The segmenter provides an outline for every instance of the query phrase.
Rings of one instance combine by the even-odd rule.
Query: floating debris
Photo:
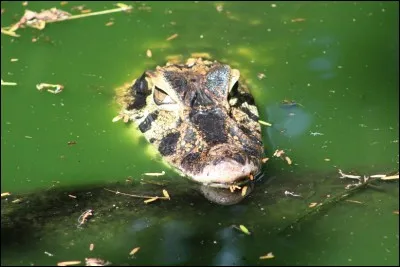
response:
[[[77,226],[80,226],[87,222],[89,217],[92,216],[93,216],[93,210],[91,209],[84,211],[79,217],[78,220],[79,225]]]
[[[81,261],[66,261],[62,262],[58,262],[57,265],[58,266],[65,266],[76,265],[81,263]]]
[[[69,3],[66,1],[61,1],[60,4],[62,6],[66,5]]]
[[[41,84],[37,84],[36,87],[39,91],[41,91],[47,88],[56,88],[55,90],[49,89],[46,90],[49,92],[55,94],[61,93],[63,91],[64,87],[63,85],[57,84],[39,83]]]
[[[34,137],[28,136],[23,136],[28,139],[32,139]]]
[[[287,156],[285,156],[285,159],[290,166],[292,163],[291,159]]]
[[[216,4],[216,9],[218,12],[222,12],[223,10],[223,4]]]
[[[93,251],[94,247],[94,245],[92,242],[89,247],[89,250],[92,251]]]
[[[75,141],[68,141],[67,145],[70,145],[68,146],[73,145],[77,144],[77,142]]]
[[[152,52],[149,48],[146,52],[146,56],[149,58],[153,57],[152,56]]]
[[[364,203],[359,201],[353,200],[344,200],[347,202],[355,203],[359,204],[363,204]]]
[[[65,11],[56,8],[52,8],[48,10],[44,10],[40,12],[36,12],[28,10],[25,10],[25,12],[21,19],[15,24],[9,27],[4,27],[1,29],[1,33],[15,37],[20,37],[14,32],[23,26],[27,26],[41,30],[45,28],[46,24],[56,22],[75,19],[99,15],[107,14],[115,12],[126,11],[132,9],[132,7],[122,3],[117,3],[118,8],[107,10],[93,12],[89,9],[85,10],[81,9],[82,14],[76,15],[72,15]]]
[[[1,197],[4,197],[9,196],[12,194],[8,192],[3,192],[5,193],[1,193]]]
[[[239,227],[235,226],[237,225],[232,225],[232,227],[236,229],[241,231],[242,232],[247,235],[251,235],[251,232],[243,225],[239,225]]]
[[[310,203],[309,208],[312,208],[318,205],[318,203],[314,202],[312,203]]]
[[[18,203],[22,202],[22,199],[16,199],[10,202],[14,203]]]
[[[342,176],[338,178],[342,179],[345,178],[355,179],[360,181],[361,180],[361,176],[352,175],[343,173],[341,169],[338,169],[339,173]]]
[[[273,155],[275,157],[281,157],[286,153],[282,150],[276,150]]]
[[[399,179],[399,174],[396,175],[388,176],[386,176],[381,178],[381,180],[392,180]]]
[[[163,194],[169,201],[170,199],[170,197],[167,191],[168,190],[163,189]]]
[[[1,81],[1,85],[4,86],[2,85],[7,86],[15,86],[18,84],[14,82],[4,82],[2,79]]]
[[[321,136],[325,134],[318,132],[311,132],[310,130],[310,135],[315,136],[319,136],[317,135]]]
[[[162,173],[144,173],[144,175],[151,176],[160,176],[165,175],[165,171],[160,172]]]
[[[303,22],[307,20],[304,18],[294,18],[296,19],[292,19],[291,22]]]
[[[267,259],[271,259],[275,257],[272,252],[269,252],[269,253],[263,256],[261,256],[258,258],[262,260]]]
[[[399,215],[399,210],[395,211],[393,211],[393,214],[395,214]]]
[[[236,189],[241,189],[241,187],[236,185],[232,185],[230,186],[229,187],[229,188],[232,194]]]
[[[300,194],[296,194],[293,192],[287,191],[287,190],[284,192],[285,196],[290,196],[288,195],[295,197],[301,197],[301,195]]]
[[[258,73],[257,76],[259,80],[261,80],[265,78],[267,76],[263,73]]]
[[[111,26],[115,23],[112,21],[108,22],[104,25],[107,26]]]
[[[112,263],[99,258],[85,258],[85,262],[86,266],[104,266],[109,265]]]
[[[140,247],[135,247],[137,248],[132,249],[129,254],[129,255],[133,255],[132,256],[137,253],[140,249]]]
[[[244,196],[246,195],[248,187],[246,186],[245,185],[242,189],[241,195]]]
[[[172,35],[165,40],[168,41],[169,41],[174,39],[178,37],[178,34],[176,33]]]
[[[266,163],[269,159],[270,158],[263,158],[262,161],[262,163]]]
[[[248,235],[251,235],[251,232],[243,225],[239,225],[240,230],[244,233]]]
[[[12,62],[16,62],[20,59],[15,58],[11,58],[10,61]]]
[[[249,178],[251,181],[255,179],[254,178],[253,174],[250,173],[249,176]]]
[[[261,120],[258,120],[259,123],[267,126],[272,126],[272,124]]]
[[[72,198],[76,199],[77,197],[73,195],[69,194],[68,196],[71,198]]]
[[[147,204],[153,202],[159,199],[159,197],[154,197],[149,199],[148,199],[143,202]]]
[[[51,257],[54,256],[54,255],[46,251],[44,251],[45,254]]]

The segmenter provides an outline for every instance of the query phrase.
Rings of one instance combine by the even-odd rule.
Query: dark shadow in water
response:
[[[273,264],[283,265],[295,262],[285,260],[285,250],[294,250],[293,245],[286,233],[277,235],[286,227],[306,212],[310,202],[319,201],[328,194],[343,193],[345,181],[339,179],[336,170],[330,172],[284,173],[271,167],[267,168],[271,176],[260,178],[254,185],[253,192],[235,205],[223,206],[205,200],[203,195],[204,189],[190,182],[181,179],[162,186],[134,182],[128,185],[123,183],[83,187],[78,189],[66,188],[53,189],[22,196],[13,196],[2,200],[1,244],[2,252],[24,250],[37,243],[49,239],[49,235],[61,236],[65,233],[69,233],[71,239],[78,234],[84,236],[98,235],[101,239],[109,236],[118,241],[120,233],[132,240],[137,240],[138,236],[144,236],[148,243],[142,246],[151,246],[153,255],[143,256],[131,264],[139,264],[224,265],[269,264],[264,261],[257,261],[258,257],[270,250],[282,255]],[[159,200],[148,205],[144,204],[143,200],[115,194],[104,190],[104,187],[126,193],[145,195],[162,195],[162,189],[168,190],[172,200]],[[78,218],[81,213],[89,209],[95,210],[94,220],[83,226],[84,232],[77,232]],[[257,235],[247,236],[232,228],[232,225],[244,224]],[[120,258],[117,252],[114,257],[99,254],[116,264],[130,263],[132,259]],[[309,225],[326,213],[322,213],[307,220],[303,227]],[[221,198],[219,193],[208,188],[208,194],[216,194],[212,197],[218,202]],[[307,249],[318,246],[318,240],[308,240]],[[284,195],[286,190],[301,194],[298,198]],[[21,203],[10,203],[17,198],[23,198]],[[301,236],[298,231],[291,234]],[[77,196],[72,198],[67,195]]]

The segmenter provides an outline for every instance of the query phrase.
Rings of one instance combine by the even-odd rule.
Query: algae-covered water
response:
[[[21,37],[1,36],[1,79],[18,85],[1,87],[1,192],[12,194],[2,197],[1,265],[52,265],[64,261],[80,261],[83,266],[86,258],[100,258],[115,265],[318,265],[399,265],[399,181],[378,181],[372,186],[353,191],[349,198],[318,206],[349,192],[345,187],[356,180],[339,179],[338,169],[357,176],[398,173],[399,97],[399,7],[397,2],[199,2],[123,2],[134,7],[131,12],[120,12],[49,24],[42,30],[27,28],[17,30]],[[267,161],[252,193],[237,205],[222,206],[209,202],[194,184],[179,176],[165,166],[158,155],[152,152],[132,125],[111,122],[119,111],[115,99],[115,89],[140,76],[144,70],[165,64],[169,56],[189,57],[191,53],[205,53],[238,69],[249,84],[259,109],[260,118],[271,123],[272,127],[262,126]],[[116,8],[116,2],[12,2],[2,1],[1,27],[15,23],[27,9],[38,11],[55,7],[78,15],[83,10],[99,11]],[[107,191],[103,188],[130,194],[161,196],[164,188],[172,200],[159,200],[146,204],[140,199]],[[38,91],[35,86],[40,83],[63,84],[64,90],[59,94]],[[282,159],[271,157],[276,149],[283,149],[293,162],[290,166]],[[88,221],[78,227],[78,217],[90,208],[93,212]],[[300,104],[290,107],[281,105],[283,100],[293,100]],[[248,235],[231,226],[243,225],[252,233]],[[163,171],[165,176],[149,177],[143,173]],[[321,207],[327,207],[296,222],[306,214]],[[258,258],[271,252],[274,257],[269,259]],[[128,254],[135,247],[141,247],[133,256]],[[150,59],[146,54],[148,48],[153,53]],[[166,40],[176,33],[177,38]],[[285,194],[285,190],[299,196]]]

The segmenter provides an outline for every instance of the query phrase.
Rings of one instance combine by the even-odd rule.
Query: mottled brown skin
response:
[[[257,109],[252,96],[243,82],[239,79],[240,75],[239,71],[218,62],[191,58],[184,64],[175,64],[157,68],[153,71],[147,71],[130,86],[119,100],[122,105],[122,113],[128,115],[130,119],[134,121],[147,140],[156,147],[166,161],[182,174],[204,184],[226,187],[257,173],[261,165],[260,160],[263,154],[263,147]]]

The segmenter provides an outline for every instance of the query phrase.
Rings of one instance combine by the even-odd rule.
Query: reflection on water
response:
[[[310,127],[313,121],[313,116],[310,112],[299,106],[295,105],[296,106],[283,107],[279,104],[274,104],[266,107],[266,112],[268,115],[269,119],[273,124],[273,126],[267,128],[267,135],[270,141],[273,145],[274,150],[277,146],[276,139],[280,136],[292,137],[293,138],[300,137],[305,134],[309,133]]]
[[[217,266],[228,266],[241,265],[244,263],[241,259],[243,255],[241,250],[238,246],[238,235],[232,227],[225,227],[217,232],[218,239],[221,247],[214,259],[212,265]]]

